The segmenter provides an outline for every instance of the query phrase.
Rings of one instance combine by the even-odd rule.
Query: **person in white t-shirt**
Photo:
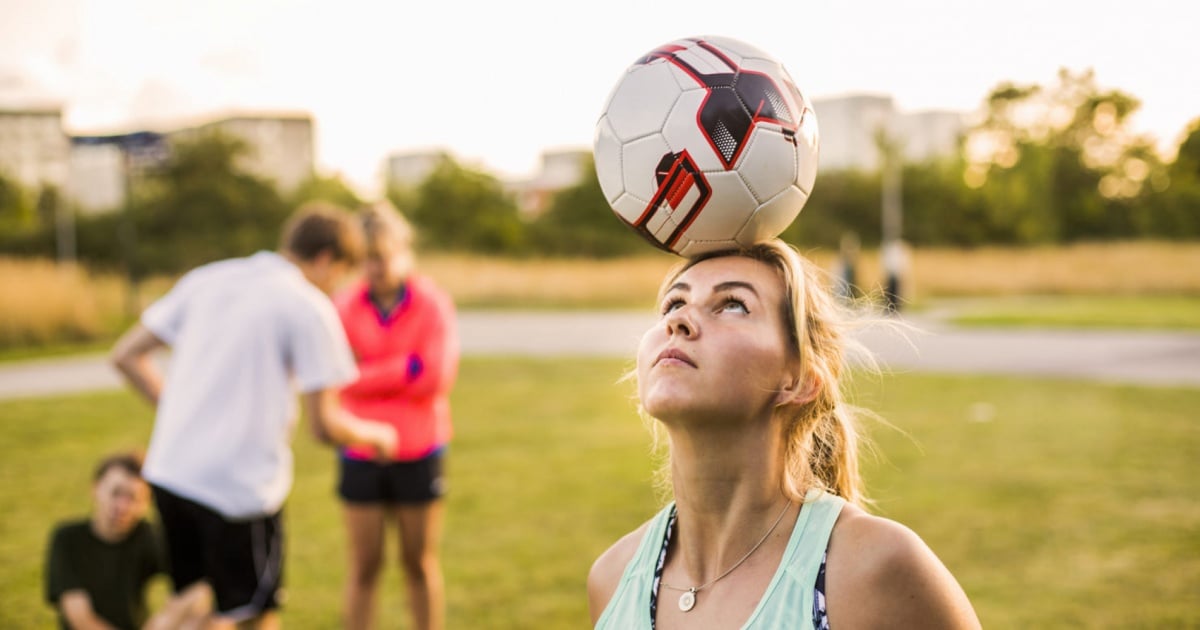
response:
[[[359,227],[348,213],[327,205],[308,205],[298,210],[285,225],[279,253],[262,251],[251,256],[206,264],[184,275],[167,294],[144,310],[140,320],[114,345],[111,360],[135,391],[156,406],[156,418],[142,474],[151,485],[164,536],[175,591],[204,580],[211,585],[216,603],[212,627],[277,627],[283,551],[282,508],[293,481],[291,441],[297,413],[297,390],[316,439],[329,444],[367,446],[384,456],[395,451],[398,437],[390,425],[363,421],[340,408],[337,390],[357,377],[354,358],[328,294],[362,257],[363,245]],[[165,377],[152,358],[163,346],[172,349]]]

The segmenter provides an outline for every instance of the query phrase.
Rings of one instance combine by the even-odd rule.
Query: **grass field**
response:
[[[1136,388],[1047,380],[902,375],[863,379],[855,386],[857,401],[880,411],[898,430],[876,425],[871,432],[883,457],[867,460],[865,471],[879,512],[902,521],[920,533],[958,577],[988,628],[1195,627],[1200,624],[1200,481],[1200,390]],[[450,628],[586,628],[584,581],[590,563],[607,545],[651,515],[658,502],[651,489],[648,438],[630,399],[630,386],[614,384],[627,365],[613,360],[494,359],[465,360],[454,398],[457,434],[449,455],[450,490],[444,551]],[[51,628],[52,618],[40,598],[40,568],[47,531],[56,520],[85,513],[89,471],[96,458],[110,450],[142,444],[149,432],[151,412],[129,393],[109,393],[0,403],[0,629]],[[336,628],[343,572],[343,532],[332,490],[333,455],[302,434],[297,439],[297,481],[287,512],[289,542],[287,628]],[[381,628],[406,628],[395,567],[388,571]]]
[[[933,301],[934,308],[950,312],[950,321],[957,325],[985,327],[1034,327],[1104,329],[1151,329],[1200,330],[1200,296],[1172,295],[1149,295],[1145,296],[1111,295],[1100,296],[1071,295],[1067,296],[1017,296]]]

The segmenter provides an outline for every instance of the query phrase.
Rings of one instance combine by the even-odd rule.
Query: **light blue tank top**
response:
[[[845,503],[844,499],[820,490],[812,490],[807,495],[778,568],[757,607],[743,626],[743,629],[796,628],[811,624],[815,583],[833,526]],[[656,563],[671,510],[673,503],[658,513],[650,523],[635,554],[627,566],[612,598],[596,623],[596,629],[627,630],[651,628],[650,601]]]

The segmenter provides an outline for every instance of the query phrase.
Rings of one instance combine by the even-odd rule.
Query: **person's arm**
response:
[[[75,630],[116,630],[115,627],[97,615],[94,611],[90,597],[84,589],[75,589],[65,592],[60,596],[58,606],[69,627]]]
[[[304,393],[302,397],[305,414],[308,418],[313,435],[319,442],[339,446],[368,446],[374,449],[380,457],[391,458],[398,445],[398,436],[394,428],[388,424],[365,421],[351,414],[342,408],[338,402],[336,388],[327,388]]]
[[[830,544],[827,577],[827,609],[831,626],[939,629],[978,629],[981,624],[967,596],[954,577],[928,546],[911,530],[894,521],[869,515],[856,507],[846,506]]]
[[[375,360],[360,360],[358,364],[359,378],[343,389],[346,395],[361,398],[376,396],[383,394],[395,395],[410,390],[408,380],[414,371],[419,372],[422,368],[422,361],[417,353],[406,353]]]
[[[413,352],[358,363],[359,378],[343,390],[347,395],[355,397],[369,397],[384,394],[419,398],[447,391],[456,379],[459,354],[459,345],[453,308],[447,300],[435,300],[436,314],[429,318],[425,329],[420,336],[421,342]]]
[[[199,630],[207,627],[213,606],[213,593],[207,582],[201,581],[193,584],[181,592],[170,597],[161,610],[147,621],[141,630]]]
[[[153,405],[157,405],[162,388],[162,375],[153,359],[153,352],[167,345],[139,322],[133,326],[118,340],[110,354],[110,361],[134,390]]]

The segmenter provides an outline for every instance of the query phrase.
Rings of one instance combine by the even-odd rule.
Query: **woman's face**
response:
[[[388,293],[398,290],[413,268],[413,256],[410,241],[393,236],[382,236],[370,240],[366,253],[365,272],[367,281],[373,293]]]
[[[722,421],[739,417],[764,417],[777,405],[780,390],[791,381],[789,339],[781,314],[785,286],[777,270],[765,263],[740,256],[728,256],[701,261],[680,275],[666,293],[660,305],[661,319],[643,335],[638,353],[638,386],[641,403],[650,415],[667,423],[679,418]]]

